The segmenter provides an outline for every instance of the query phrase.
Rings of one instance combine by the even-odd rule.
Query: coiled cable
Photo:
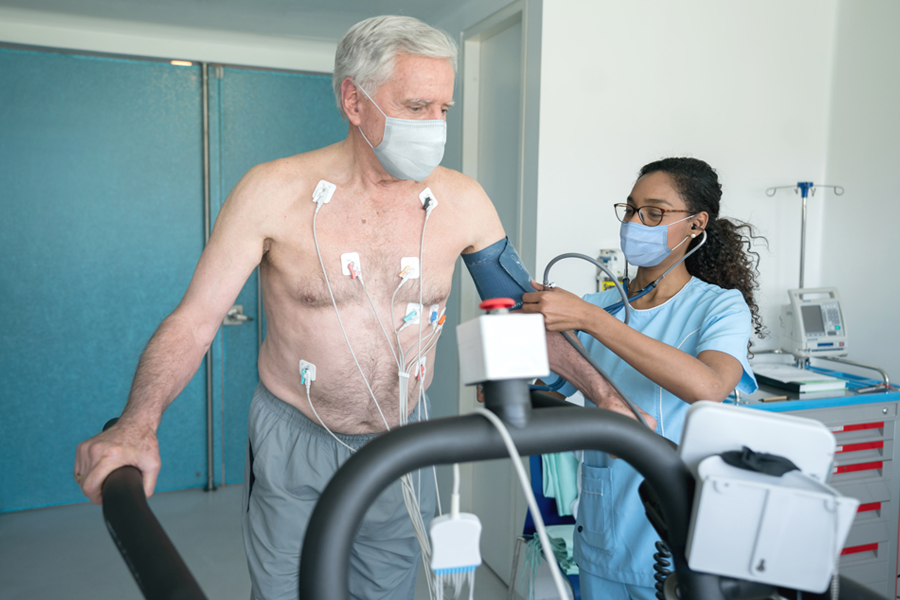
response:
[[[656,582],[654,586],[656,590],[656,596],[658,600],[666,600],[664,588],[666,580],[672,572],[671,568],[671,554],[665,544],[661,541],[657,541],[655,545],[657,552],[653,554],[654,563],[653,567],[654,571],[653,577]]]

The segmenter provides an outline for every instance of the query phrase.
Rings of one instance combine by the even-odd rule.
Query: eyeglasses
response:
[[[693,211],[687,210],[682,210],[664,209],[652,206],[644,206],[636,209],[634,206],[623,203],[614,204],[617,219],[624,223],[630,221],[633,217],[636,210],[640,220],[645,226],[655,226],[660,224],[666,213],[690,213]]]

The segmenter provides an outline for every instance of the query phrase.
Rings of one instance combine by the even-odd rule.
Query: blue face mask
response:
[[[621,224],[620,233],[620,243],[627,262],[640,267],[650,267],[657,266],[667,258],[674,249],[678,247],[692,236],[687,237],[674,248],[669,249],[667,241],[669,225],[647,226],[641,223],[631,221]],[[692,215],[670,224],[675,224],[697,215]]]
[[[373,151],[376,157],[386,172],[397,179],[419,181],[425,180],[442,160],[446,138],[446,122],[442,120],[412,120],[387,117],[365,90],[357,84],[357,86],[385,117],[385,126],[382,141],[378,146],[372,146],[360,128],[360,132]]]

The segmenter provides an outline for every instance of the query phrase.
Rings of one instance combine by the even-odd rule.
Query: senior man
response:
[[[378,17],[358,23],[338,42],[333,83],[340,113],[350,123],[347,139],[319,150],[259,165],[250,170],[228,196],[183,301],[159,327],[141,357],[126,407],[115,427],[78,445],[75,474],[88,498],[99,503],[102,482],[112,470],[128,463],[141,469],[146,493],[151,496],[160,467],[156,433],[164,409],[182,390],[199,366],[221,322],[251,272],[259,264],[268,326],[258,363],[260,382],[251,403],[243,526],[254,599],[296,598],[300,550],[309,515],[329,479],[351,453],[384,430],[421,417],[419,401],[432,378],[435,352],[432,340],[450,290],[455,261],[461,255],[479,258],[482,267],[508,245],[496,211],[479,184],[460,173],[437,166],[443,154],[446,114],[452,105],[457,49],[448,35],[408,17]],[[397,483],[371,506],[353,547],[350,593],[357,598],[412,598],[420,551]],[[627,409],[571,349],[555,336],[550,341],[553,368],[603,405],[628,415]],[[420,510],[425,523],[435,513],[432,478],[422,476]],[[424,339],[416,319],[425,327]]]

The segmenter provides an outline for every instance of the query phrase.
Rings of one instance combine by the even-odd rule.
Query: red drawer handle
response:
[[[872,441],[874,442],[869,442],[853,444],[839,445],[836,448],[836,453],[842,453],[860,451],[875,449],[881,449],[885,446],[883,441]]]
[[[873,462],[839,466],[833,469],[832,474],[837,474],[879,469],[883,468],[883,461],[879,461],[877,462]]]
[[[847,555],[878,550],[878,543],[869,544],[844,548],[841,552],[841,556]]]
[[[838,432],[857,431],[871,429],[880,429],[884,428],[884,422],[875,422],[873,423],[869,423],[845,425],[834,426],[829,428],[830,431],[834,433]]]
[[[861,504],[858,508],[857,512],[860,513],[870,511],[879,510],[881,509],[881,505],[880,501],[875,503]]]

